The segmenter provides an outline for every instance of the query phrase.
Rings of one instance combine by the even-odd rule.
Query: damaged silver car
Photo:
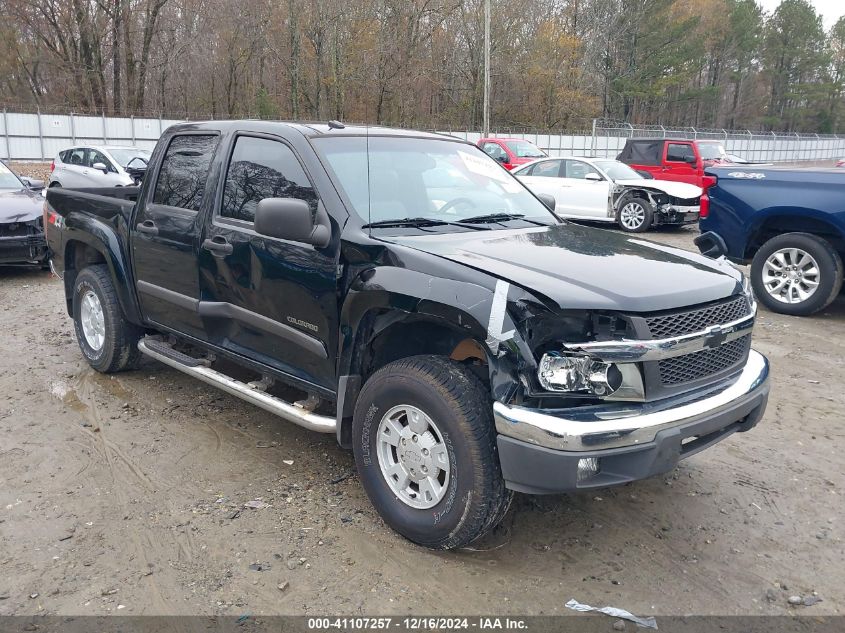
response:
[[[646,178],[625,164],[612,159],[566,157],[542,159],[523,166],[513,172],[534,194],[546,194],[555,197],[555,212],[565,218],[617,223],[621,229],[630,232],[643,232],[654,226],[665,225],[680,225],[698,222],[702,188],[686,183]]]

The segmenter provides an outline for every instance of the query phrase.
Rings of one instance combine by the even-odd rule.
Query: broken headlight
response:
[[[585,355],[562,355],[555,352],[551,352],[543,355],[540,361],[538,371],[538,379],[543,388],[552,392],[579,392],[592,394],[598,396],[607,396],[613,393],[622,385],[623,379],[622,373],[616,365],[599,361]]]

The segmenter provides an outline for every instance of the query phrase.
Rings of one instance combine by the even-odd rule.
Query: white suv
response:
[[[48,186],[61,186],[69,188],[83,188],[133,186],[139,181],[128,173],[127,169],[145,169],[152,152],[134,147],[104,146],[77,146],[59,152],[51,165],[51,173]]]

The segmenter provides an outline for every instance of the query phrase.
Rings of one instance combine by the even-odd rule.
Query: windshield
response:
[[[633,169],[624,163],[614,160],[594,160],[594,164],[606,174],[612,180],[628,180],[643,179],[643,177]]]
[[[24,186],[14,173],[6,167],[7,166],[0,161],[0,189],[22,189]]]
[[[725,158],[725,149],[721,144],[713,143],[699,143],[699,154],[703,160],[717,160]]]
[[[358,215],[369,224],[408,218],[422,218],[443,222],[456,222],[481,216],[507,214],[551,224],[558,222],[550,211],[507,171],[476,147],[446,140],[372,136],[363,137],[321,138],[314,141],[334,175],[337,184],[346,194]]]
[[[109,153],[121,167],[126,167],[132,159],[137,157],[142,159],[146,163],[148,162],[151,155],[150,151],[132,148],[126,149],[118,149],[110,148]],[[140,166],[136,164],[135,166]]]
[[[516,141],[506,141],[505,143],[512,153],[519,158],[537,158],[544,157],[547,155],[531,142],[518,140]]]

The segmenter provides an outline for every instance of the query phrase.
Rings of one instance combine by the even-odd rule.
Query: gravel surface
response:
[[[462,551],[434,553],[408,543],[384,526],[360,487],[350,453],[338,448],[333,438],[307,432],[150,360],[137,371],[109,377],[95,373],[83,361],[65,311],[61,282],[40,270],[0,268],[0,551],[0,614],[420,614],[557,614],[570,598],[587,604],[616,606],[640,615],[697,614],[845,614],[845,550],[843,546],[845,463],[842,417],[845,406],[844,300],[813,318],[791,318],[760,311],[754,346],[770,357],[773,367],[772,397],[761,425],[692,457],[670,474],[622,487],[583,494],[543,497],[519,496],[501,527],[486,540]],[[694,229],[650,233],[652,239],[691,250]]]

